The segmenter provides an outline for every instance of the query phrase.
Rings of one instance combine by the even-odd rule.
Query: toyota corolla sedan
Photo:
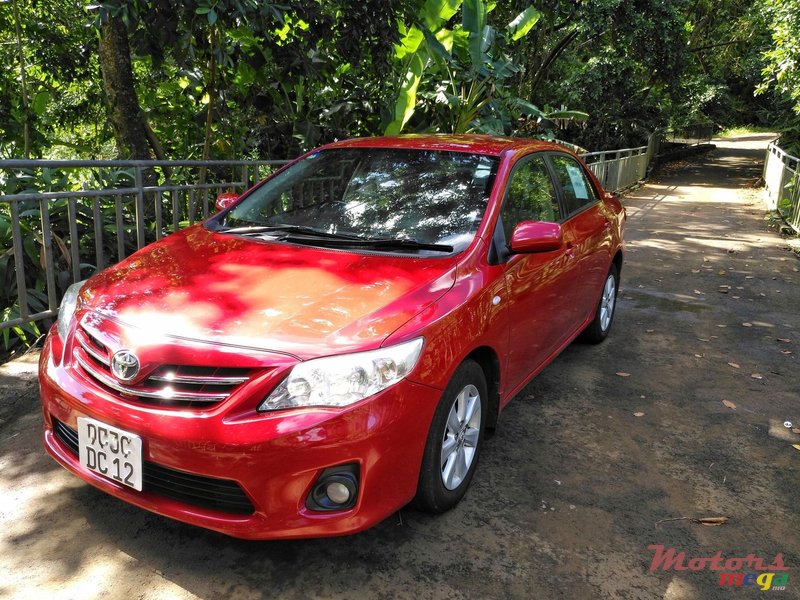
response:
[[[65,468],[105,492],[155,513],[241,538],[291,538],[351,534],[374,525],[413,500],[420,509],[439,513],[455,506],[464,495],[475,472],[484,437],[510,399],[580,334],[591,343],[604,340],[612,323],[623,256],[624,207],[568,149],[540,141],[479,136],[406,136],[343,141],[309,152],[238,197],[220,196],[217,215],[154,243],[68,291],[40,358],[40,381],[46,450]]]

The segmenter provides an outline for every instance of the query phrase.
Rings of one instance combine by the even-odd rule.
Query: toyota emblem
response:
[[[132,352],[128,350],[120,350],[113,355],[111,363],[111,371],[116,378],[122,381],[129,381],[135,378],[139,374],[140,365],[138,357]]]

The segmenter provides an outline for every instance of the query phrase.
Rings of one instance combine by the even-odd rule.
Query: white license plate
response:
[[[82,466],[120,483],[140,491],[142,490],[142,440],[139,436],[86,417],[78,417],[79,459]]]

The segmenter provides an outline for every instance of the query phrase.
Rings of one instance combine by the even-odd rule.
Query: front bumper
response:
[[[94,486],[125,501],[158,514],[241,538],[262,539],[333,536],[354,533],[376,524],[407,503],[415,494],[428,427],[442,391],[406,380],[366,400],[345,409],[307,409],[258,414],[252,408],[256,403],[232,398],[213,410],[176,409],[125,402],[82,376],[79,370],[61,361],[62,343],[56,331],[51,330],[40,359],[40,390],[45,422],[44,447],[60,464]],[[152,490],[136,491],[81,467],[74,450],[53,429],[55,420],[74,430],[79,416],[87,416],[143,437],[143,461],[183,473],[237,483],[254,508],[250,514],[232,513],[169,497]],[[320,512],[307,509],[305,500],[320,474],[330,466],[357,463],[360,474],[359,496],[355,506],[344,511]]]

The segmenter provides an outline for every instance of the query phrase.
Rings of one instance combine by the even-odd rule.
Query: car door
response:
[[[610,265],[611,229],[612,220],[604,203],[599,201],[599,196],[584,168],[576,159],[566,154],[552,153],[548,157],[558,188],[562,195],[562,203],[565,213],[562,229],[566,247],[574,254],[578,279],[572,306],[575,312],[575,326],[580,328],[595,311],[601,289]]]
[[[555,352],[561,347],[574,328],[574,312],[571,307],[577,278],[574,272],[575,265],[568,248],[564,247],[556,251],[511,255],[506,258],[504,273],[508,297],[508,312],[510,324],[509,352],[506,375],[509,390],[517,388]],[[530,220],[560,222],[562,211],[550,172],[542,154],[536,154],[518,161],[509,177],[498,223],[499,233],[505,241],[510,240],[514,227],[520,222]]]

